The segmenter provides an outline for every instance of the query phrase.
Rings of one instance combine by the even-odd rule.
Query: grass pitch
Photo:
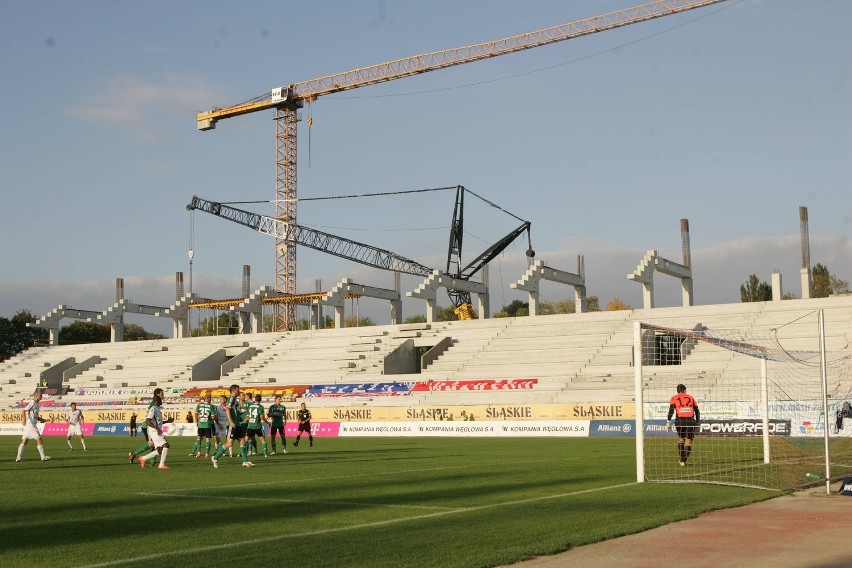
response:
[[[206,460],[188,457],[193,438],[172,438],[168,472],[128,464],[127,453],[140,445],[141,438],[90,437],[88,453],[82,451],[76,439],[71,453],[63,438],[45,438],[45,448],[53,460],[41,463],[33,441],[25,448],[23,462],[14,463],[19,438],[0,436],[0,480],[5,493],[0,509],[0,566],[84,567],[138,565],[205,567],[231,564],[384,567],[480,567],[501,565],[647,529],[713,510],[741,505],[778,495],[771,492],[722,486],[636,483],[633,439],[319,438],[311,448],[304,438],[298,449],[288,443],[288,454],[253,458],[257,468],[241,468],[239,457],[222,459],[217,470]]]

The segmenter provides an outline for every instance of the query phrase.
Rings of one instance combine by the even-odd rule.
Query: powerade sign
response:
[[[716,436],[725,437],[748,436],[763,436],[763,421],[759,419],[702,419],[699,423],[699,428],[695,435],[700,436]],[[677,436],[673,422],[671,432],[666,430],[666,420],[644,420],[645,437],[652,437]],[[787,437],[791,435],[791,420],[770,419],[768,423],[770,435]]]
[[[129,425],[122,423],[98,423],[94,425],[93,435],[114,435],[129,436]]]
[[[726,437],[745,436],[762,436],[764,427],[762,419],[727,419],[725,420],[704,420],[700,421],[698,434],[702,436],[722,436]],[[791,420],[771,419],[768,422],[768,430],[770,435],[779,436],[791,436]]]
[[[590,423],[589,433],[590,437],[635,437],[635,421],[613,420],[592,420]]]

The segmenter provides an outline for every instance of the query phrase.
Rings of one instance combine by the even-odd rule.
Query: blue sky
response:
[[[649,248],[680,261],[680,218],[689,218],[697,304],[739,302],[739,287],[752,272],[769,282],[773,268],[782,271],[785,291],[799,295],[799,206],[808,206],[812,261],[825,263],[839,277],[852,281],[852,194],[850,190],[852,4],[844,1],[744,0],[710,7],[499,58],[325,97],[305,109],[299,136],[299,196],[304,197],[429,188],[462,184],[531,223],[536,257],[573,273],[578,253],[584,255],[589,293],[641,306],[641,286],[626,279]],[[6,6],[0,28],[0,193],[2,197],[0,315],[7,318],[23,307],[41,315],[59,304],[100,311],[113,302],[115,277],[124,277],[126,297],[145,304],[166,305],[173,300],[175,271],[189,272],[190,215],[184,209],[193,194],[224,202],[274,199],[274,127],[271,111],[225,120],[212,132],[196,131],[196,112],[243,101],[282,85],[420,53],[496,39],[632,6],[628,0],[354,1],[257,2],[244,6],[223,2],[15,2]],[[454,195],[446,192],[419,196],[302,203],[299,222],[386,248],[440,269],[444,264]],[[253,288],[274,282],[273,240],[204,213],[195,213],[193,291],[213,299],[240,295],[242,265],[251,265]],[[347,275],[364,284],[392,287],[392,276],[302,248],[298,260],[299,291],[313,291],[317,277],[326,289]],[[468,199],[465,249],[469,259],[518,224],[506,215]],[[524,243],[520,241],[491,265],[492,305],[496,308],[522,296],[508,287],[525,270]],[[679,303],[678,283],[659,277],[658,306]],[[366,302],[361,311],[386,324],[387,308]],[[570,297],[573,290],[545,287],[546,300]],[[420,303],[407,302],[405,314],[423,313]],[[137,322],[152,330],[163,328],[145,317]],[[271,214],[271,203],[245,207]],[[418,281],[404,278],[403,288],[413,289]]]

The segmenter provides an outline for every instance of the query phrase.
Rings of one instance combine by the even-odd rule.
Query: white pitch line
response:
[[[285,534],[240,541],[239,545],[244,546],[258,545],[280,540],[316,536],[356,530],[373,528],[423,519],[480,511],[500,507],[510,506],[556,499],[590,493],[615,489],[636,485],[636,482],[627,483],[544,496],[445,511],[440,511],[407,517],[348,526],[331,528],[293,534]],[[234,547],[235,543],[229,542],[222,544],[156,553],[142,556],[86,565],[81,568],[103,568],[128,564],[153,561],[172,556],[185,554],[196,555]]]
[[[407,508],[420,509],[453,511],[462,509],[457,507],[446,507],[381,503],[338,501],[324,501],[297,499],[274,498],[258,497],[240,497],[216,495],[195,495],[172,493],[139,492],[137,495],[144,496],[168,497],[198,499],[252,501],[260,501],[266,503],[272,503],[276,502],[285,503],[317,504],[351,506],[364,506],[398,508]]]

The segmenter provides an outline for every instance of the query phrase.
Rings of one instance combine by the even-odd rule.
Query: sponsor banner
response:
[[[129,436],[129,427],[127,424],[111,423],[96,423],[94,427],[93,435],[114,435]]]
[[[341,423],[339,436],[364,437],[376,436],[425,437],[588,437],[589,421],[490,421],[468,422],[422,422],[414,423],[392,422],[352,423]]]
[[[654,437],[677,436],[672,427],[672,432],[666,431],[666,420],[652,419],[646,419],[643,421],[644,433],[644,437]]]
[[[723,437],[746,436],[763,436],[763,425],[762,420],[740,418],[742,419],[702,419],[699,423],[699,429],[696,436],[716,436]],[[644,420],[645,437],[676,436],[673,424],[671,433],[666,431],[666,420]],[[769,424],[769,434],[776,436],[791,436],[791,420],[770,419]]]
[[[356,406],[310,407],[314,420],[321,422],[374,421],[381,422],[404,421],[460,421],[463,413],[471,420],[631,420],[634,416],[634,403],[591,403],[579,404],[455,405],[380,406],[361,404]],[[147,410],[146,406],[126,406],[118,408],[84,408],[86,421],[109,423],[129,422],[130,416],[135,412],[141,425]],[[172,417],[177,422],[184,422],[187,411],[196,409],[194,404],[174,405],[167,404],[163,409],[164,418]],[[68,412],[58,409],[46,409],[41,413],[45,418],[49,417],[58,422],[65,422]],[[0,413],[0,422],[21,423],[20,411]],[[296,421],[297,405],[287,404],[286,416],[287,422]]]
[[[23,435],[23,426],[19,420],[16,424],[12,423],[6,423],[0,424],[0,435],[13,435],[19,437]]]
[[[55,423],[46,423],[43,425],[42,434],[44,436],[67,436],[69,427],[68,423]],[[92,423],[82,423],[82,431],[85,437],[86,436],[92,435],[95,425]]]
[[[635,437],[635,422],[631,420],[630,421],[622,420],[593,420],[590,422],[589,433],[589,437]]]
[[[389,382],[384,383],[338,384],[326,384],[314,385],[305,393],[304,397],[364,397],[387,396],[405,396],[411,394],[414,383]]]
[[[565,405],[570,407],[570,411],[567,417],[569,419],[607,420],[630,419],[635,418],[635,403],[585,403],[581,404]]]
[[[728,419],[724,420],[710,419],[710,420],[700,420],[698,434],[702,436],[724,436],[728,437],[737,436],[763,436],[763,421],[756,419]],[[791,432],[791,420],[770,419],[768,422],[769,431],[770,435],[781,436],[790,436]]]
[[[240,386],[241,392],[249,392],[253,394],[260,394],[265,398],[273,398],[277,395],[281,395],[285,401],[292,401],[301,396],[310,388],[310,385],[292,385],[270,386],[261,386],[254,385],[250,386]],[[188,399],[200,399],[209,393],[215,399],[222,395],[226,396],[230,395],[229,387],[218,386],[216,387],[205,387],[191,388],[182,393],[182,397]]]
[[[502,437],[520,437],[531,436],[554,437],[588,437],[590,420],[559,420],[555,421],[498,422],[496,425],[498,429],[498,435]]]
[[[319,422],[311,420],[311,434],[316,437],[336,437],[340,435],[341,424],[338,422]],[[285,432],[288,437],[294,437],[298,435],[298,422],[286,423]]]
[[[136,413],[138,422],[140,427],[147,412],[147,407],[141,407],[134,409],[111,410],[103,409],[84,409],[85,416],[85,420],[97,423],[128,423],[132,414]],[[177,422],[183,422],[188,408],[164,407],[162,413],[164,419],[172,418]],[[47,412],[41,412],[42,417],[49,418],[54,422],[63,422],[67,420],[67,412],[53,412],[48,410]],[[17,420],[20,421],[20,413]]]
[[[538,382],[537,378],[519,378],[517,379],[496,379],[464,380],[439,380],[423,381],[414,383],[413,392],[419,392],[444,391],[483,391],[506,390],[528,390],[533,389]]]

